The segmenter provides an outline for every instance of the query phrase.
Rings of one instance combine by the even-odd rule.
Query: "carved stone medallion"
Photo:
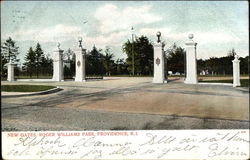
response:
[[[81,63],[79,60],[77,63],[78,68],[79,66],[80,68]]]
[[[156,64],[159,65],[160,63],[160,59],[158,57],[156,60]]]

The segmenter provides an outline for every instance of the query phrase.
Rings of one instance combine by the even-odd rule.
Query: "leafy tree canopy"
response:
[[[18,53],[19,55],[19,50],[18,52],[19,47],[17,45],[16,47],[16,42],[13,40],[12,39],[10,36],[1,46],[1,53],[4,58],[7,59],[8,62],[12,61],[13,62],[17,62],[20,60],[18,59],[17,58]]]
[[[131,72],[132,72],[132,62],[133,56],[134,54],[134,59],[135,73],[140,74],[144,74],[142,75],[149,74],[153,74],[153,46],[152,44],[146,36],[140,36],[139,38],[137,37],[136,36],[135,41],[131,42],[129,39],[126,43],[123,44],[123,51],[127,56],[126,62],[128,65],[128,71]]]
[[[169,48],[166,52],[167,56],[166,55],[167,59],[167,67],[168,71],[172,71],[174,73],[178,72],[180,73],[184,73],[185,59],[185,55],[186,53],[184,49],[180,47],[178,47],[175,43],[173,46]]]

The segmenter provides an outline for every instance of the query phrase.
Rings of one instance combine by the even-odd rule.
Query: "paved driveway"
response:
[[[62,91],[47,95],[7,98],[2,98],[2,131],[15,130],[23,131],[30,130],[117,130],[121,129],[125,130],[156,129],[212,129],[248,128],[249,124],[249,92],[241,89],[228,86],[202,85],[188,85],[181,82],[181,80],[174,80],[166,84],[151,84],[152,78],[131,78],[125,77],[123,78],[117,78],[95,81],[89,81],[85,83],[68,81],[62,82],[2,82],[2,84],[34,84],[55,85],[65,89]]]

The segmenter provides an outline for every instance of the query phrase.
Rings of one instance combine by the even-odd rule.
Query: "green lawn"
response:
[[[35,85],[2,85],[1,87],[1,91],[10,92],[34,92],[45,91],[51,89],[56,88],[55,86],[51,86]]]
[[[231,79],[229,80],[201,80],[200,82],[217,83],[233,83],[233,80]],[[239,87],[248,87],[249,85],[249,79],[241,79],[240,82],[241,82],[241,86]]]
[[[52,74],[51,76],[49,75],[38,75],[38,78],[36,75],[30,76],[26,76],[22,75],[20,76],[15,76],[15,79],[51,79],[52,78]]]
[[[51,79],[52,78],[52,74],[51,76],[49,75],[39,75],[38,77],[34,75],[32,76],[26,76],[22,75],[18,76],[16,75],[15,74],[14,79]],[[7,79],[7,77],[1,77],[2,82],[3,81],[6,81]]]
[[[220,74],[214,75],[208,74],[210,75],[198,75],[198,77],[233,77],[233,75],[231,74],[227,74],[223,75],[225,74]],[[240,74],[241,77],[248,77],[248,74]]]

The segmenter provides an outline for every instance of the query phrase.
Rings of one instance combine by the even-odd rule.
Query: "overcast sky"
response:
[[[77,1],[73,2],[67,1],[50,1],[46,2],[42,1],[28,1],[24,2],[12,1],[1,1],[1,39],[3,42],[6,38],[11,37],[16,41],[21,53],[20,58],[23,58],[30,46],[34,47],[39,41],[46,54],[52,55],[58,41],[61,43],[61,48],[65,50],[69,48],[74,49],[77,44],[77,40],[79,36],[83,37],[83,41],[84,47],[90,50],[95,43],[97,48],[105,48],[105,46],[110,46],[116,58],[124,58],[126,57],[122,50],[122,44],[131,38],[131,26],[134,26],[136,36],[146,35],[152,42],[156,41],[156,32],[161,30],[163,38],[166,43],[166,48],[170,47],[174,42],[179,46],[183,47],[189,33],[194,33],[194,40],[198,43],[197,48],[197,54],[198,58],[206,59],[210,57],[217,57],[226,56],[228,52],[231,48],[235,48],[236,53],[244,57],[249,54],[249,49],[248,33],[249,29],[248,22],[248,1],[242,1],[237,2],[229,1],[224,1],[220,2],[212,1],[208,2],[202,1],[196,1],[190,2],[184,1],[180,2],[162,1],[155,2],[153,1],[146,1],[142,2],[136,1],[123,2],[111,1],[97,1],[93,2],[89,1]]]

